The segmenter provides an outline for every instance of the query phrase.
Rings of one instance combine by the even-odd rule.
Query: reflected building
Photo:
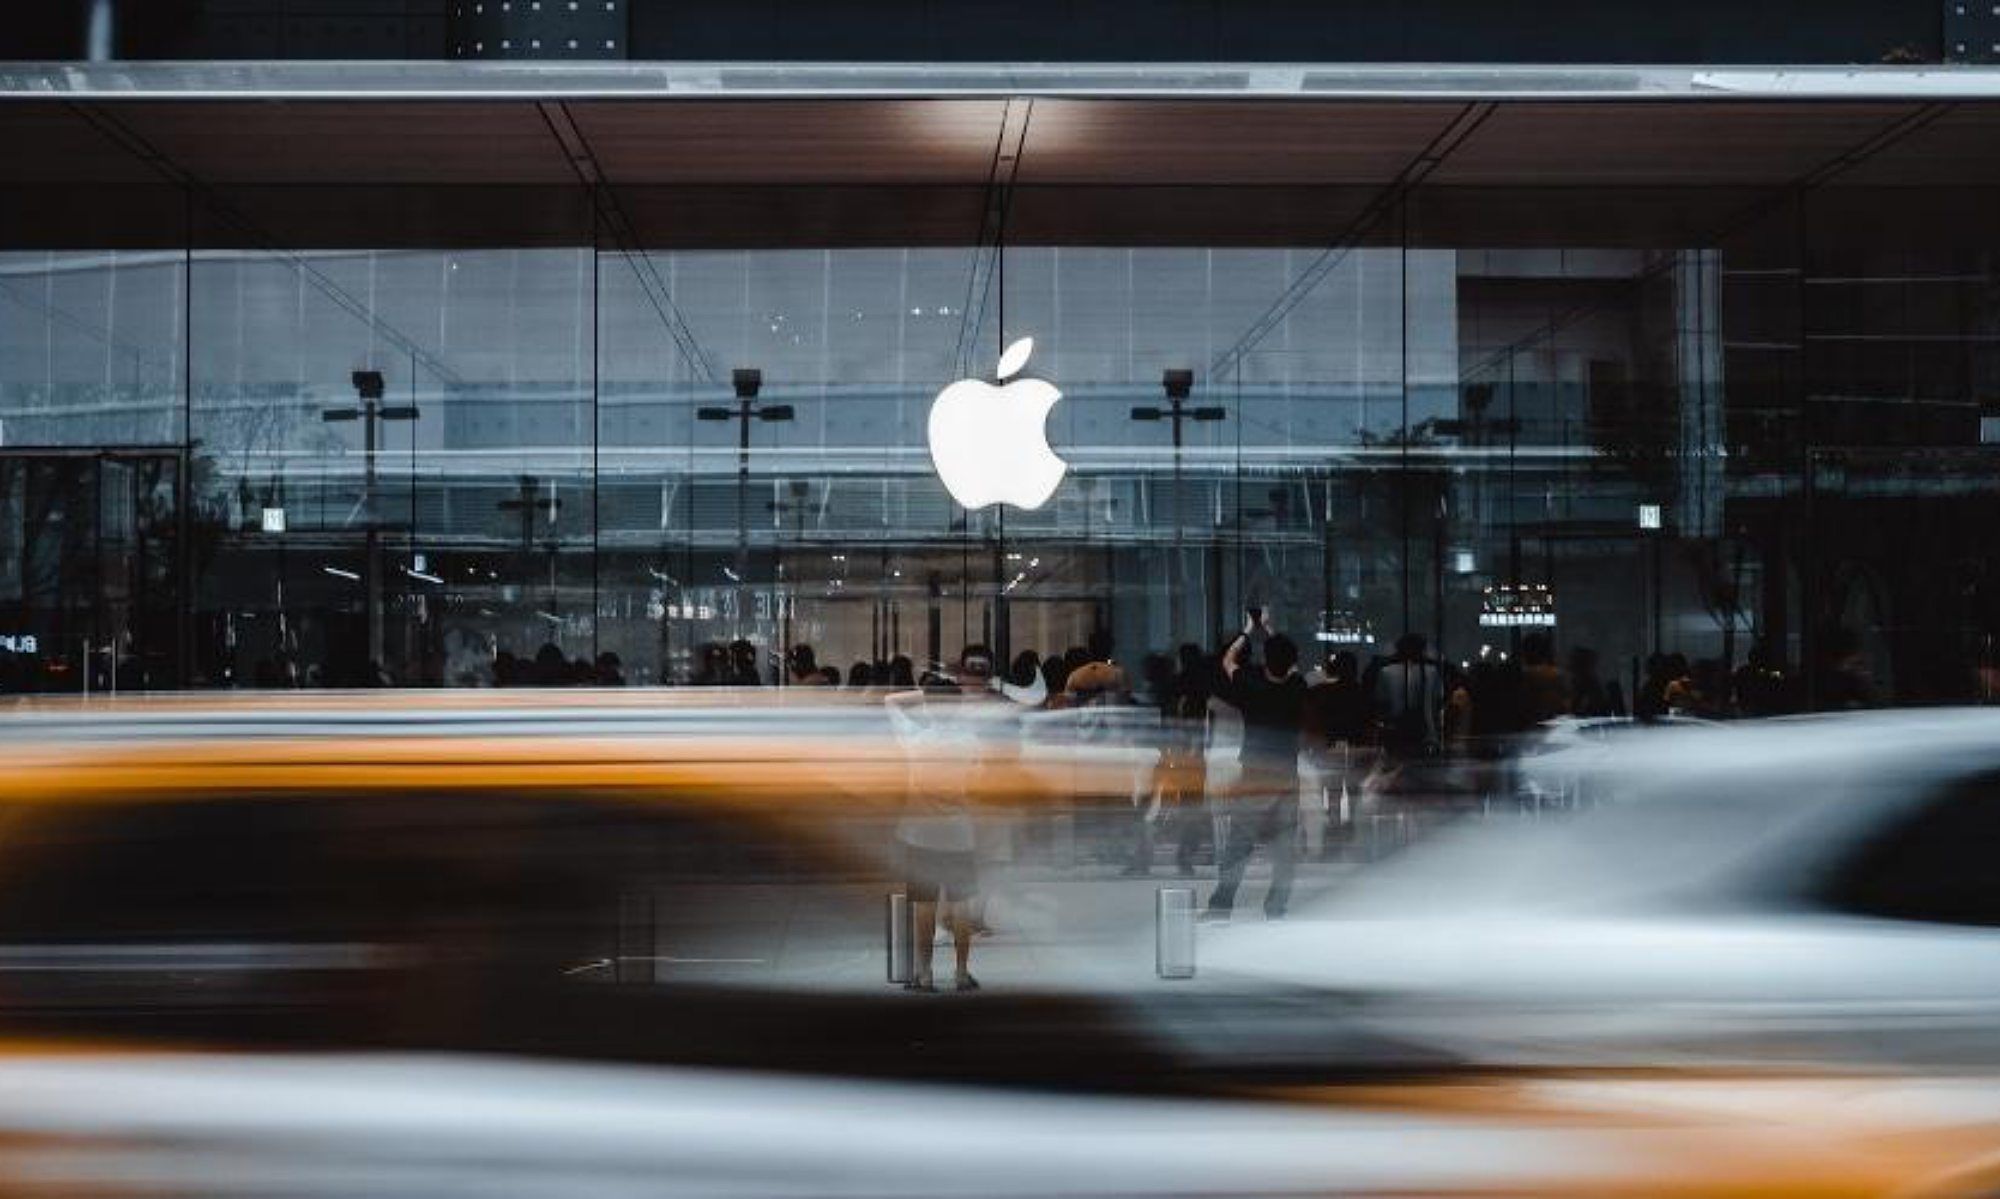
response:
[[[492,684],[499,655],[616,661],[628,683],[689,682],[704,644],[750,640],[767,667],[804,642],[826,663],[951,660],[965,643],[1056,653],[1109,629],[1126,656],[1218,641],[1255,604],[1300,638],[1368,654],[1415,630],[1454,663],[1512,650],[1539,626],[1631,687],[1652,653],[1742,665],[1753,647],[1804,677],[1803,704],[1848,702],[1826,679],[1864,674],[1881,700],[1982,700],[1995,664],[2000,592],[1993,578],[2000,301],[1991,215],[2000,127],[1970,68],[1950,95],[1912,68],[1741,75],[1726,95],[1686,70],[1556,68],[1491,78],[1443,97],[1416,73],[1057,70],[1035,81],[980,67],[940,80],[915,67],[802,80],[773,65],[721,84],[708,68],[572,64],[451,98],[457,66],[199,68],[119,64],[20,72],[0,106],[12,144],[0,210],[0,657],[8,690]],[[1004,346],[1032,335],[1031,373],[1061,388],[1046,434],[1070,469],[1046,506],[964,510],[937,479],[925,441],[931,399],[956,379],[991,377]],[[732,372],[757,370],[763,419],[738,420]],[[1177,371],[1204,419],[1173,419],[1163,381]]]

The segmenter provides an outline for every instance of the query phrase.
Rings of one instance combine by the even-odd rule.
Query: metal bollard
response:
[[[887,971],[887,981],[893,984],[903,984],[911,981],[913,969],[913,953],[911,911],[907,893],[895,890],[887,896],[885,940]]]
[[[1195,891],[1190,887],[1165,887],[1158,890],[1156,897],[1156,974],[1163,979],[1187,979],[1195,976]]]

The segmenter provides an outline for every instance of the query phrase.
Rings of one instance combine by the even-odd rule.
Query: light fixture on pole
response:
[[[533,565],[533,546],[536,518],[541,515],[549,527],[549,606],[560,610],[558,571],[558,542],[554,527],[563,505],[554,481],[548,481],[546,495],[541,494],[543,481],[533,476],[524,476],[518,480],[516,497],[496,504],[497,510],[518,515],[520,522],[520,576],[525,583],[528,571]]]
[[[360,509],[364,515],[368,655],[372,662],[379,664],[382,658],[382,572],[380,560],[380,530],[375,511],[376,458],[380,441],[379,424],[386,421],[414,421],[421,415],[416,405],[386,405],[382,403],[386,390],[384,376],[377,369],[355,370],[349,378],[360,402],[357,406],[323,409],[321,415],[323,422],[333,423],[360,420],[364,427],[364,475]]]
[[[1178,576],[1181,568],[1184,533],[1182,515],[1182,462],[1184,443],[1183,422],[1189,420],[1205,423],[1225,420],[1225,410],[1218,406],[1195,407],[1186,404],[1192,392],[1194,377],[1192,370],[1171,368],[1162,372],[1162,388],[1169,401],[1169,406],[1134,406],[1130,411],[1131,420],[1151,422],[1166,420],[1172,422],[1172,479],[1173,559],[1176,578],[1170,581],[1168,591],[1170,636],[1178,636],[1180,628],[1179,602],[1181,589]]]
[[[737,620],[741,621],[744,608],[741,582],[749,576],[748,550],[747,496],[750,471],[750,424],[753,419],[769,423],[791,422],[795,417],[792,405],[760,405],[756,402],[761,390],[761,371],[754,368],[737,368],[732,371],[731,381],[736,403],[735,408],[716,406],[697,407],[697,420],[712,422],[736,420],[739,426],[737,515],[738,533],[733,578],[738,584]]]

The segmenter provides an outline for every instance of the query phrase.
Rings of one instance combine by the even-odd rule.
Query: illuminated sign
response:
[[[1315,633],[1315,640],[1322,643],[1337,645],[1371,645],[1375,643],[1375,635],[1370,623],[1353,612],[1344,610],[1335,610],[1322,613],[1320,628]]]
[[[1486,588],[1483,595],[1479,622],[1482,627],[1554,627],[1557,623],[1554,592],[1546,585],[1499,585]]]
[[[31,634],[13,635],[9,634],[0,634],[0,650],[18,654],[34,654],[39,652],[37,635]]]
[[[1046,440],[1046,417],[1063,394],[1053,385],[1041,379],[1022,378],[996,386],[980,379],[966,379],[950,384],[935,397],[928,419],[928,443],[937,474],[954,499],[969,510],[1004,502],[1025,510],[1039,509],[1054,493],[1068,467]],[[1033,350],[1033,338],[1022,338],[1008,347],[998,362],[996,376],[1003,382],[1020,372]]]

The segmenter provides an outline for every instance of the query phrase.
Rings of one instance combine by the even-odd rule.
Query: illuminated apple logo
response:
[[[997,386],[978,379],[964,379],[947,386],[933,401],[928,422],[929,446],[937,474],[955,500],[969,510],[1004,502],[1025,510],[1038,509],[1053,495],[1068,467],[1046,441],[1045,418],[1062,395],[1055,386],[1041,379],[1023,378],[1004,383],[1024,367],[1033,350],[1033,338],[1023,338],[1006,347],[995,372],[1004,385]]]

